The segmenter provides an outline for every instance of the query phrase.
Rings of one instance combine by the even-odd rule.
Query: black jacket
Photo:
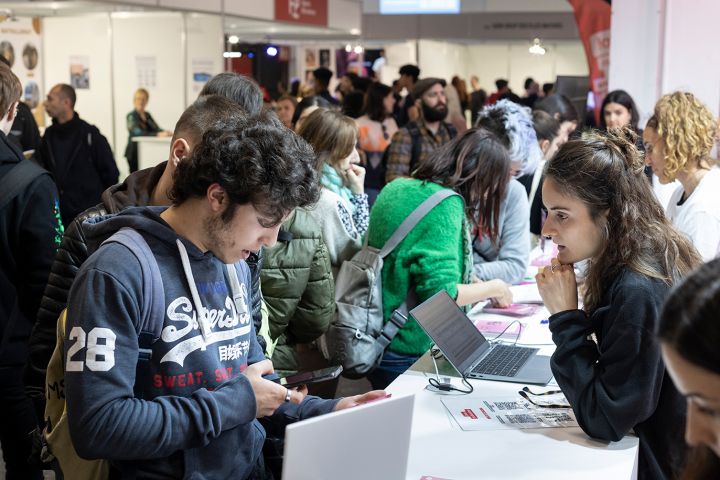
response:
[[[107,189],[102,195],[102,202],[78,215],[69,225],[62,239],[62,243],[55,258],[30,339],[30,357],[24,373],[24,381],[28,395],[40,402],[44,398],[45,378],[46,369],[56,343],[56,326],[59,315],[66,306],[70,288],[79,268],[89,255],[85,233],[82,223],[86,219],[110,213],[116,213],[128,207],[149,205],[154,188],[158,183],[166,165],[166,161],[154,167],[135,172],[126,178],[124,182]],[[262,252],[257,255],[252,254],[247,261],[251,271],[252,289],[252,315],[257,333],[260,329],[262,296],[260,290],[259,272],[262,264]],[[261,342],[263,349],[265,345]]]
[[[34,150],[37,156],[41,145],[41,138],[37,124],[30,108],[24,102],[19,102],[17,108],[17,114],[11,129],[7,138],[22,151]]]
[[[544,181],[544,175],[542,175],[539,182],[537,189],[534,196],[530,201],[530,232],[536,235],[540,235],[542,229],[544,212],[543,211],[542,189]],[[534,174],[529,174],[518,177],[518,180],[525,188],[529,196],[532,185]]]
[[[25,188],[0,210],[0,337],[8,335],[0,356],[0,366],[24,365],[27,355],[27,341],[41,300],[52,262],[62,234],[58,208],[58,195],[51,175],[33,164],[32,168],[37,169],[36,176]],[[22,162],[27,162],[18,148],[10,143],[4,133],[0,132],[0,184],[12,168]],[[7,329],[11,316],[15,317],[12,332]]]
[[[608,441],[619,441],[627,432],[634,431],[640,440],[638,479],[673,479],[673,469],[681,464],[685,452],[684,431],[686,406],[685,401],[675,388],[665,369],[655,331],[661,307],[670,287],[662,282],[624,269],[606,291],[600,307],[589,317],[581,310],[562,311],[550,317],[549,327],[557,348],[551,359],[551,367],[557,381],[571,405],[582,429],[592,437]],[[597,339],[597,346],[588,336],[594,333]]]
[[[75,113],[73,119],[63,124],[55,123],[46,130],[42,140],[39,160],[42,166],[53,174],[60,197],[60,206],[63,224],[67,227],[77,215],[99,202],[103,191],[118,182],[119,172],[111,149],[106,139],[96,127],[84,121]]]

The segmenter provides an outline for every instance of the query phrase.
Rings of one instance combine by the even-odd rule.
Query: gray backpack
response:
[[[366,239],[362,249],[350,260],[343,262],[335,281],[335,297],[337,311],[335,319],[325,334],[331,363],[343,365],[343,375],[349,378],[362,378],[379,366],[384,350],[402,327],[407,319],[394,314],[383,327],[382,284],[382,270],[384,258],[394,250],[425,215],[446,198],[459,194],[446,188],[433,194],[420,204],[401,224],[380,250],[368,245]],[[400,308],[406,315],[408,308],[408,298]],[[409,292],[407,297],[412,297],[414,292]]]

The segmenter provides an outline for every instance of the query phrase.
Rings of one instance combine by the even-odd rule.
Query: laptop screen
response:
[[[445,290],[442,290],[414,309],[410,311],[410,315],[419,323],[454,367],[462,374],[484,353],[490,348],[489,344],[472,322]]]

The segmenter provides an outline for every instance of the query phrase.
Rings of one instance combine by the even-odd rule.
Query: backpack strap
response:
[[[437,205],[447,198],[455,195],[459,196],[458,192],[445,188],[436,192],[426,199],[417,207],[413,211],[400,225],[381,249],[378,254],[383,259],[397,247],[417,224],[423,218]]]
[[[380,347],[381,351],[385,350],[399,331],[404,326],[408,319],[406,315],[401,314],[400,308],[393,312],[389,320],[385,323],[379,336],[377,337],[376,342]]]
[[[411,137],[411,157],[409,166],[409,170],[408,174],[411,175],[419,160],[422,148],[421,135],[422,135],[417,123],[413,122],[409,122],[406,126],[407,130]]]
[[[141,318],[138,327],[138,358],[136,379],[148,372],[149,362],[152,357],[152,346],[160,337],[163,324],[165,303],[163,282],[156,259],[145,239],[138,231],[125,226],[102,243],[118,243],[129,249],[137,258],[141,266],[141,272],[143,280],[142,292]],[[137,380],[136,383],[135,394],[137,398],[143,398],[137,387]]]
[[[230,284],[231,292],[236,311],[239,315],[248,314],[247,302],[242,301],[242,299],[246,294],[242,290],[238,277],[236,268],[234,264],[226,264],[226,268]]]
[[[12,168],[2,179],[0,183],[0,210],[4,207],[14,198],[19,194],[37,177],[48,172],[30,160],[22,160]]]

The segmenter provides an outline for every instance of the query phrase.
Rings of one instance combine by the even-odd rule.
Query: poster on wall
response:
[[[317,68],[318,64],[317,63],[317,53],[316,49],[306,48],[305,51],[305,69],[312,69]]]
[[[194,93],[199,93],[205,84],[212,78],[214,69],[214,62],[212,58],[204,57],[200,57],[198,58],[193,58],[191,62],[192,74],[192,88]]]
[[[330,66],[330,50],[328,49],[322,49],[320,50],[319,51],[319,63],[321,67],[324,67],[329,68]]]
[[[151,88],[156,86],[157,78],[157,60],[155,56],[135,56],[136,63],[137,83],[138,88]]]
[[[0,23],[0,53],[10,62],[12,70],[19,79],[23,87],[23,94],[22,99],[31,109],[39,125],[44,125],[44,112],[42,106],[42,93],[40,89],[42,83],[42,64],[41,60],[42,50],[40,19],[36,18],[24,17],[14,17],[14,21],[4,21]]]
[[[89,56],[83,55],[74,55],[69,57],[70,85],[76,89],[90,89],[90,83]]]

